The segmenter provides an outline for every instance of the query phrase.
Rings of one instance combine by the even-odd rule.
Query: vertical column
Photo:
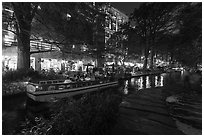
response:
[[[109,22],[109,28],[111,31],[111,24],[112,22],[110,18],[108,22]]]
[[[118,20],[117,19],[118,19],[116,15],[116,30],[117,32],[118,30]]]
[[[40,71],[41,69],[41,58],[37,57],[35,59],[35,70]]]

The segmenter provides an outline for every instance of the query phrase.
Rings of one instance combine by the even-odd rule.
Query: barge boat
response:
[[[27,83],[27,87],[26,88],[27,92],[27,96],[33,100],[39,102],[51,102],[57,99],[62,98],[68,97],[72,96],[89,92],[96,91],[107,88],[112,87],[114,87],[118,85],[118,81],[113,81],[109,79],[102,79],[104,80],[86,81],[74,82],[66,83],[65,80],[50,80],[46,81],[30,82]]]

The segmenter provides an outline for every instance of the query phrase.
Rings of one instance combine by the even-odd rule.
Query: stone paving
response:
[[[174,120],[170,117],[166,104],[165,100],[165,96],[163,96],[162,88],[156,88],[152,89],[148,89],[140,90],[125,97],[123,101],[120,105],[119,112],[119,116],[118,121],[112,132],[113,135],[181,135],[184,133],[177,129],[177,128]]]

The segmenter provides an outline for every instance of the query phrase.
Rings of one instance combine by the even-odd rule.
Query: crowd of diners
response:
[[[66,75],[66,79],[65,79],[64,83],[79,82],[86,81],[94,81],[106,79],[113,80],[115,77],[115,72],[106,71],[94,70],[96,71],[82,72],[77,72],[76,74],[72,75]]]

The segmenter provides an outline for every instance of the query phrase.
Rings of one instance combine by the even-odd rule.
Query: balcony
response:
[[[31,53],[34,52],[32,53],[42,52],[55,51],[59,51],[59,48],[55,45],[47,43],[46,43],[39,41],[30,41],[30,49]]]

